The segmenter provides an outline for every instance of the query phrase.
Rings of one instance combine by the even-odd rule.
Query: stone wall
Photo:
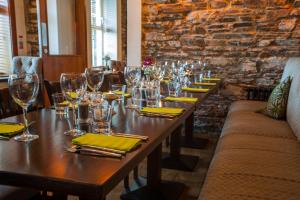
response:
[[[196,61],[201,59],[206,61],[214,74],[223,78],[225,87],[216,94],[211,96],[203,104],[198,106],[196,114],[196,126],[220,130],[229,106],[232,101],[245,98],[244,84],[263,85],[274,85],[280,77],[288,57],[295,56],[300,56],[300,0],[143,0],[143,56],[154,56],[158,61],[171,60],[187,60]]]
[[[34,56],[39,56],[39,46],[38,27],[37,8],[36,0],[24,0],[25,12],[25,18],[27,37],[27,48],[28,50],[27,55]]]

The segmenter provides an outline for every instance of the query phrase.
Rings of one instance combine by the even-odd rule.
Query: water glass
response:
[[[181,91],[181,87],[180,82],[179,82],[175,80],[171,81],[168,83],[168,86],[169,96],[174,97],[178,97]]]
[[[145,92],[147,104],[147,107],[158,107],[159,105],[159,100],[160,94],[159,89],[161,88],[153,86],[155,87],[151,87],[145,88]]]
[[[64,97],[63,93],[55,93],[51,95],[53,100],[56,113],[56,114],[61,115],[66,115],[68,114],[69,102],[67,102],[65,96]]]
[[[132,108],[136,108],[140,109],[140,108],[145,106],[146,104],[146,98],[145,89],[141,87],[135,87],[133,88],[132,89]]]
[[[112,134],[111,133],[111,128],[112,110],[113,110],[111,105],[103,103],[101,104],[99,104],[93,107],[92,112],[93,124],[92,122],[93,130],[97,133],[102,133],[108,135]]]
[[[111,87],[113,93],[119,96],[119,99],[116,100],[122,100],[120,101],[124,102],[124,98],[126,91],[126,85],[120,84],[113,84]]]
[[[90,67],[85,69],[85,74],[87,81],[88,86],[90,90],[94,92],[99,91],[103,83],[104,79],[104,67]]]
[[[194,77],[193,83],[194,81],[195,83],[198,82],[203,82],[203,77],[204,79],[203,74],[204,73],[197,73],[193,75]]]

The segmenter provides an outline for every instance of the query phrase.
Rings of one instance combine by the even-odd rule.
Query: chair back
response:
[[[61,93],[61,91],[60,82],[56,81],[52,81],[44,80],[44,84],[47,92],[49,101],[52,107],[54,105],[53,98],[52,99],[52,94],[57,93]]]
[[[1,119],[4,118],[20,114],[22,113],[22,110],[20,106],[18,106],[12,98],[9,92],[9,89],[7,88],[1,88],[0,91],[0,117]]]

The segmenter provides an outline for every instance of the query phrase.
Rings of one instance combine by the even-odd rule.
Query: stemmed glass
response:
[[[76,103],[80,101],[84,96],[87,88],[87,80],[85,74],[63,73],[60,78],[60,83],[62,91],[66,98],[66,99],[72,103],[73,116],[74,126],[72,129],[65,132],[66,135],[70,135],[76,137],[81,135],[85,133],[84,132],[78,128],[78,125],[76,117],[75,107]]]
[[[25,127],[23,134],[18,136],[14,137],[15,140],[24,142],[28,142],[39,138],[39,136],[37,135],[30,134],[30,133],[28,129],[27,110],[30,105],[36,100],[38,94],[39,88],[39,79],[37,74],[35,73],[22,73],[18,74],[10,75],[8,80],[9,90],[12,97],[17,104],[22,107]]]
[[[104,68],[102,67],[90,67],[85,69],[85,73],[87,80],[88,87],[94,92],[99,91],[103,83],[104,77]]]

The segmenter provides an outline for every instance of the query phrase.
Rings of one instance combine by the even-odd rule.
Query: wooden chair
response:
[[[22,113],[22,111],[21,107],[16,104],[12,98],[9,92],[9,89],[7,88],[3,88],[1,89],[0,90],[0,118],[4,118],[20,114]]]
[[[52,97],[52,94],[57,93],[61,93],[61,91],[60,82],[56,81],[52,81],[44,80],[44,84],[46,89],[47,95],[48,93],[48,98],[51,105],[52,107],[54,104]]]

